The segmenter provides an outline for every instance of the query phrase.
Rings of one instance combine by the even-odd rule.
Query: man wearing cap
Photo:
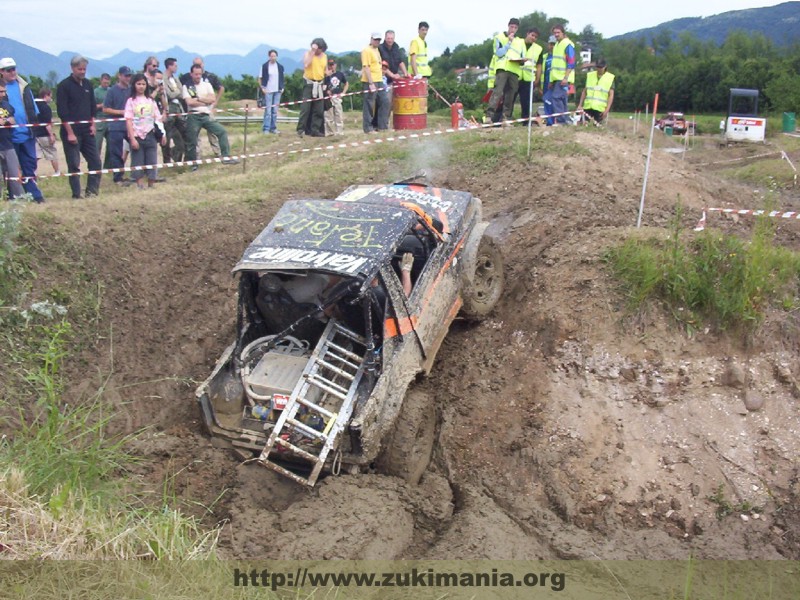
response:
[[[365,133],[374,132],[373,119],[377,117],[377,130],[384,130],[388,128],[388,107],[384,90],[382,62],[378,48],[382,38],[378,31],[371,34],[370,44],[361,51],[362,70],[361,75],[362,88],[364,92],[362,125]]]
[[[108,126],[108,147],[110,154],[111,169],[120,169],[124,168],[123,151],[124,143],[127,136],[127,126],[124,117],[125,104],[130,96],[130,85],[132,70],[126,66],[121,66],[118,70],[117,83],[107,91],[103,106],[103,112],[113,119]],[[130,184],[130,180],[124,177],[122,170],[113,173],[113,182],[120,186]]]
[[[0,59],[0,72],[6,85],[8,103],[15,109],[14,119],[17,125],[12,132],[12,141],[19,163],[23,178],[23,187],[37,203],[44,202],[44,197],[36,183],[36,170],[37,166],[36,143],[32,128],[26,125],[36,123],[38,113],[32,91],[25,80],[17,74],[17,65],[13,58],[8,57]]]
[[[89,171],[99,171],[101,167],[95,136],[94,119],[97,111],[93,87],[86,78],[87,58],[76,54],[70,62],[72,74],[58,84],[56,96],[57,112],[62,123],[60,133],[69,173],[80,173],[80,156],[84,156]],[[99,194],[100,173],[88,174],[86,189],[86,196],[95,196]],[[81,198],[80,174],[75,174],[68,177],[73,199]]]
[[[262,130],[264,134],[278,134],[277,125],[277,106],[280,102],[281,96],[284,90],[284,67],[277,61],[278,52],[272,48],[268,53],[268,61],[262,65],[260,81],[261,88],[265,101],[265,109]]]
[[[409,52],[411,71],[411,75],[415,78],[430,77],[432,73],[429,62],[426,38],[429,29],[429,25],[426,21],[421,21],[418,26],[418,36],[411,41],[409,48]]]
[[[324,83],[325,89],[326,99],[329,99],[331,105],[329,109],[325,111],[325,132],[326,136],[339,135],[343,135],[344,131],[342,101],[341,94],[346,94],[349,88],[349,83],[343,73],[337,69],[337,65],[335,59],[329,59]]]
[[[605,58],[601,58],[596,61],[596,70],[587,73],[586,86],[582,93],[576,111],[584,111],[598,126],[606,119],[613,104],[614,96],[614,82],[615,76],[607,70],[607,64]]]
[[[306,51],[303,57],[304,72],[303,70],[304,85],[302,93],[302,101],[297,128],[297,134],[301,137],[306,134],[315,137],[324,137],[324,94],[323,87],[327,62],[326,52],[328,46],[323,38],[315,38],[311,44],[310,49]]]

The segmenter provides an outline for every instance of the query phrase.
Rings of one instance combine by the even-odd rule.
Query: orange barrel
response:
[[[394,130],[419,130],[427,128],[428,92],[427,79],[406,79],[397,83],[392,90],[393,97],[392,101],[393,119]]]

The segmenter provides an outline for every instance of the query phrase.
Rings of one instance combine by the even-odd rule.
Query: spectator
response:
[[[543,54],[542,60],[543,68],[543,74],[541,82],[545,115],[552,115],[554,111],[552,107],[552,92],[549,86],[553,50],[557,41],[555,35],[550,35],[548,42],[548,52]],[[553,125],[554,119],[550,117],[546,119],[546,124],[549,126]]]
[[[338,135],[343,135],[344,131],[342,100],[341,94],[346,94],[349,88],[349,83],[343,73],[337,69],[337,65],[335,59],[329,59],[327,73],[324,83],[325,87],[325,93],[331,104],[330,108],[325,111],[325,133],[327,136]]]
[[[106,169],[110,168],[110,155],[107,141],[108,135],[108,122],[105,120],[109,117],[103,112],[103,103],[111,82],[111,76],[107,73],[103,73],[100,78],[100,86],[94,89],[94,94],[97,110],[95,117],[95,138],[97,143],[98,155],[103,157],[103,168]],[[106,143],[105,154],[103,155],[103,147],[105,141]]]
[[[284,67],[277,61],[278,53],[275,49],[268,51],[268,61],[262,65],[260,83],[265,102],[265,109],[262,129],[263,133],[278,134],[277,125],[277,111],[284,88]]]
[[[163,147],[165,151],[164,162],[180,162],[184,160],[186,149],[187,130],[186,117],[183,113],[187,112],[183,97],[182,85],[177,76],[178,64],[176,58],[166,58],[165,63],[165,81],[164,90],[166,98],[168,118],[166,114],[165,128],[167,136],[167,144]]]
[[[212,121],[215,119],[215,111],[224,93],[225,89],[220,80],[216,75],[205,70],[202,57],[196,56],[193,60],[192,66],[199,65],[202,73],[202,80],[208,82],[211,86],[215,94],[215,101],[213,105],[209,106],[208,119]],[[216,157],[222,156],[221,146],[216,134],[207,129],[207,137]],[[191,72],[183,75],[180,79],[182,85],[192,85],[193,81]]]
[[[362,72],[361,76],[362,88],[364,92],[363,103],[363,115],[362,120],[364,133],[371,133],[375,130],[373,126],[373,119],[377,116],[378,129],[388,129],[388,107],[385,100],[385,94],[382,93],[384,88],[382,63],[378,47],[381,41],[381,33],[375,32],[371,34],[370,44],[361,51]]]
[[[539,82],[541,78],[541,60],[542,48],[537,42],[540,31],[536,28],[531,28],[527,30],[525,39],[526,51],[524,55],[526,59],[521,68],[522,68],[519,88],[519,96],[521,108],[521,115],[522,119],[529,119],[534,90],[538,88]]]
[[[306,134],[315,137],[324,137],[324,104],[323,100],[324,94],[323,88],[327,59],[326,53],[327,45],[323,38],[315,38],[312,42],[310,48],[303,56],[303,70],[304,86],[302,92],[302,101],[297,128],[297,134],[301,137]]]
[[[34,134],[43,157],[50,162],[55,176],[60,175],[60,170],[57,152],[55,144],[55,136],[52,129],[52,110],[50,106],[52,99],[52,93],[49,88],[45,87],[40,89],[39,96],[35,101],[39,112],[39,126],[34,128]]]
[[[157,133],[158,141],[161,146],[163,163],[169,162],[168,155],[168,151],[166,147],[166,141],[165,129],[163,121],[164,117],[167,113],[167,101],[164,89],[164,76],[161,70],[157,68],[152,72],[152,80],[148,79],[148,97],[152,98],[159,110],[161,117],[156,126],[158,130]],[[154,166],[155,176],[154,182],[162,182],[167,181],[162,177],[158,177],[158,168]]]
[[[147,96],[153,97],[153,94],[156,89],[156,78],[155,76],[159,69],[160,64],[158,58],[154,56],[149,56],[144,63],[142,73],[145,75],[148,87],[147,92]]]
[[[388,129],[388,121],[391,113],[394,84],[408,77],[403,50],[395,43],[395,33],[392,29],[385,32],[384,40],[378,47],[382,61],[385,65],[384,72],[386,80],[386,87],[385,98],[389,108],[387,112],[387,122],[386,126]]]
[[[429,30],[429,24],[423,20],[418,26],[418,36],[411,41],[409,48],[409,52],[411,71],[411,75],[416,78],[425,77],[430,77],[432,73],[431,69],[428,63],[428,55],[426,37]]]
[[[86,187],[86,196],[97,196],[99,192],[101,166],[95,136],[94,120],[96,113],[93,89],[86,77],[88,59],[77,54],[70,62],[72,74],[60,82],[57,88],[57,109],[61,124],[60,133],[65,155],[73,199],[81,199],[80,170],[80,160],[81,154],[85,158],[88,170],[95,172],[88,175]]]
[[[519,83],[519,78],[521,74],[521,66],[524,61],[525,45],[523,39],[516,36],[519,25],[519,19],[510,18],[507,32],[497,34],[493,39],[493,55],[495,59],[495,84],[488,105],[485,112],[484,123],[491,123],[494,114],[502,103],[503,109],[503,118],[511,121],[513,114],[513,106]]]
[[[12,132],[12,140],[19,163],[23,178],[23,187],[27,193],[31,194],[32,199],[39,203],[44,202],[44,196],[37,186],[36,179],[37,158],[36,153],[36,142],[31,128],[26,125],[35,123],[38,115],[34,98],[32,91],[25,80],[17,74],[17,65],[13,58],[8,57],[0,59],[0,72],[6,84],[7,96],[7,101],[14,109],[14,117],[16,125]]]
[[[145,170],[133,170],[133,178],[139,189],[145,189],[142,180],[146,170],[148,178],[148,187],[152,187],[156,181],[157,172],[154,166],[158,161],[157,148],[158,143],[165,144],[166,138],[161,133],[159,127],[162,117],[156,101],[148,95],[149,83],[145,74],[140,73],[133,76],[131,87],[131,94],[125,105],[125,116],[128,138],[131,149],[131,161],[132,167],[148,166]]]
[[[108,144],[111,161],[111,168],[120,170],[113,173],[113,182],[119,186],[130,185],[130,180],[124,177],[123,171],[125,164],[125,159],[123,155],[125,142],[127,135],[127,128],[124,118],[125,106],[130,95],[130,84],[132,72],[128,66],[121,66],[118,71],[118,82],[107,91],[104,103],[104,112],[114,119],[109,122],[108,131]]]
[[[183,97],[190,111],[187,122],[187,145],[186,160],[193,161],[197,159],[197,144],[199,131],[202,127],[217,137],[220,144],[222,155],[222,163],[227,164],[235,164],[239,162],[237,158],[231,158],[227,133],[222,125],[210,118],[212,107],[217,103],[217,97],[210,82],[204,79],[202,65],[194,64],[190,70],[191,84],[183,86]],[[192,170],[197,170],[197,165],[193,165]]]
[[[596,71],[587,73],[586,86],[582,93],[577,107],[577,111],[583,110],[598,126],[606,119],[614,101],[614,82],[615,76],[607,70],[607,64],[605,58],[601,58],[596,61]]]
[[[554,25],[551,30],[557,41],[553,50],[549,85],[551,96],[553,114],[560,115],[555,118],[557,124],[567,124],[571,122],[568,118],[567,111],[567,102],[570,83],[574,82],[575,56],[574,44],[566,37],[563,25]]]
[[[20,180],[20,167],[12,140],[13,130],[11,126],[16,124],[14,117],[14,109],[7,100],[7,92],[5,79],[0,78],[0,168],[7,183],[8,195],[9,199],[21,199],[26,194]]]

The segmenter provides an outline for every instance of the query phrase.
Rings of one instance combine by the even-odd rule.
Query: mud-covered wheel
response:
[[[461,311],[463,316],[470,318],[481,318],[489,314],[498,303],[502,294],[504,283],[503,266],[504,268],[503,257],[498,244],[491,236],[483,235],[480,241],[476,257],[473,273],[465,278],[462,294],[463,304]]]
[[[389,438],[380,458],[379,464],[383,472],[403,479],[409,483],[416,485],[429,465],[435,440],[436,426],[436,413],[433,401],[429,396],[420,390],[408,390],[393,432]]]

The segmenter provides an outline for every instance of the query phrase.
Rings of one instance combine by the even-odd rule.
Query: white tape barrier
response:
[[[7,128],[30,128],[50,125],[55,126],[66,123],[71,125],[122,121],[126,120],[125,117],[109,117],[96,119],[92,121],[88,120],[74,121],[56,121],[49,123],[32,123],[8,125],[0,125],[0,129]],[[226,109],[215,108],[211,110],[216,113],[245,112],[262,113],[268,107],[258,108],[259,107],[251,108],[247,107],[243,108],[233,108],[224,108]],[[269,107],[285,107],[326,100],[331,97],[320,97],[294,101],[283,102],[273,105]],[[334,98],[341,98],[370,93],[368,89],[330,96]],[[169,113],[162,116],[167,117],[188,116],[192,112],[181,112],[179,113]],[[409,80],[406,82],[393,84],[393,89],[414,85],[410,82],[415,80]]]
[[[772,218],[780,218],[785,219],[800,220],[800,211],[772,211],[745,209],[709,208],[703,210],[702,215],[697,225],[694,229],[696,231],[701,231],[705,229],[707,221],[707,213],[718,212],[728,214],[759,216],[763,215]]]
[[[153,168],[157,169],[220,163],[225,164],[230,158],[239,160],[272,156],[278,157],[320,151],[327,151],[420,139],[447,134],[501,127],[521,123],[527,123],[528,119],[521,119],[488,124],[474,124],[464,127],[395,135],[384,138],[370,138],[358,141],[318,146],[310,148],[252,153],[187,161],[151,164],[142,166],[131,166],[116,168],[83,171],[31,177],[5,178],[6,179],[15,179],[24,183],[31,179],[37,180],[53,178],[61,178],[94,174],[101,174],[122,173],[147,170]],[[547,115],[548,118],[571,115],[572,111]],[[546,118],[541,116],[542,121]]]

